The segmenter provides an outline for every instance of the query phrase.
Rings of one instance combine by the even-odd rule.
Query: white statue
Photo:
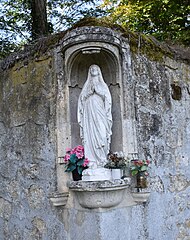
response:
[[[96,65],[91,65],[89,69],[88,74],[87,80],[84,85],[78,100],[78,122],[80,126],[80,135],[82,139],[84,147],[85,152],[85,156],[90,160],[89,169],[85,170],[87,175],[100,174],[100,175],[104,174],[108,169],[103,168],[107,161],[107,155],[109,151],[110,147],[111,137],[112,132],[111,130],[112,126],[111,101],[111,95],[109,91],[108,87],[104,81],[100,68]]]

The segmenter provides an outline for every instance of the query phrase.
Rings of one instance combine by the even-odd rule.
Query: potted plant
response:
[[[148,160],[142,160],[134,159],[136,160],[132,160],[131,163],[130,169],[131,173],[132,176],[136,176],[136,181],[137,183],[136,187],[138,192],[143,188],[147,188],[147,182],[148,170],[148,166],[150,163],[150,161]]]
[[[122,170],[126,168],[127,164],[127,160],[124,157],[122,152],[113,152],[115,153],[111,152],[108,155],[108,160],[109,160],[107,164],[103,167],[111,169],[112,173],[112,178],[115,179],[120,179],[122,175]]]
[[[66,168],[65,172],[72,172],[73,178],[73,180],[77,181],[82,179],[82,172],[83,170],[88,168],[89,161],[86,157],[85,159],[84,151],[84,147],[80,145],[72,149],[70,148],[66,149],[66,155],[64,156],[65,168]]]

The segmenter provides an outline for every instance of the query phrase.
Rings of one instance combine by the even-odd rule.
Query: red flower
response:
[[[151,164],[150,163],[150,160],[146,160],[147,165]]]

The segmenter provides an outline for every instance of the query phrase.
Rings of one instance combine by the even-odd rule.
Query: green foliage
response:
[[[63,30],[63,25],[65,29],[69,27],[70,27],[75,23],[81,19],[85,17],[85,18],[90,17],[97,17],[102,16],[104,12],[102,9],[98,8],[98,5],[96,0],[72,0],[74,1],[66,0],[48,0],[48,5],[49,17],[51,21],[51,23],[53,19],[55,21],[54,25],[54,29],[57,31]]]
[[[5,37],[4,39],[0,38],[0,44],[1,50],[0,55],[0,59],[6,57],[9,53],[17,50],[18,48],[18,46],[13,42],[8,39],[10,38]]]
[[[0,18],[0,44],[1,49],[0,58],[2,58],[13,51],[17,50],[25,44],[32,41],[31,36],[32,30],[31,7],[31,0],[1,0],[0,5],[1,9]],[[103,10],[97,7],[98,5],[96,0],[72,0],[74,1],[66,0],[47,0],[47,11],[48,19],[49,33],[58,32],[66,29],[70,27],[76,22],[80,19],[92,16],[97,17],[101,16],[104,12]]]
[[[0,46],[1,50],[0,54],[0,58],[2,58],[9,54],[11,52],[18,50],[20,44],[21,47],[28,40],[29,36],[28,32],[30,31],[30,11],[27,2],[28,1],[18,0],[16,4],[14,0],[5,1],[7,0],[2,0],[0,5],[1,9],[0,18]]]
[[[132,176],[134,176],[138,174],[139,173],[143,173],[141,174],[147,175],[148,166],[150,163],[150,161],[148,160],[134,160],[133,159],[132,164],[130,168]]]
[[[84,159],[78,160],[78,159],[75,154],[72,154],[70,157],[70,159],[67,165],[66,166],[66,170],[64,171],[69,172],[71,172],[76,169],[77,169],[78,173],[81,174],[82,174],[82,172],[84,169],[83,165],[84,163]]]
[[[66,164],[65,167],[66,168],[65,172],[71,172],[75,170],[76,169],[79,174],[83,174],[82,173],[83,170],[88,168],[87,164],[88,166],[89,161],[84,155],[84,147],[79,145],[72,149],[67,149],[66,154],[64,158],[65,164]]]
[[[109,12],[109,16],[110,20],[130,29],[130,30],[135,31],[142,32],[146,34],[150,34],[154,36],[160,40],[172,40],[180,42],[187,45],[190,43],[190,7],[189,0],[136,0],[138,1],[130,0],[122,0],[118,1],[108,0],[104,0],[104,9]]]
[[[47,13],[48,17],[49,33],[57,32],[68,29],[81,19],[86,18],[107,16],[107,26],[113,27],[117,24],[122,26],[123,28],[128,29],[146,34],[150,34],[161,40],[171,40],[175,43],[182,43],[186,45],[190,44],[190,7],[189,0],[109,0],[72,0],[47,0]],[[1,0],[0,5],[1,9],[0,18],[0,46],[1,50],[0,55],[0,59],[3,58],[10,53],[17,50],[24,45],[32,41],[31,36],[32,29],[31,8],[31,0]],[[100,6],[101,2],[105,3]],[[106,19],[105,17],[102,21]]]
[[[84,158],[83,158],[79,160],[76,155],[77,154],[72,154],[70,157],[69,163],[67,164],[66,169],[65,171],[67,172],[71,172],[76,169],[77,169],[78,173],[81,174],[82,174],[82,172],[85,168],[83,166],[84,162]]]

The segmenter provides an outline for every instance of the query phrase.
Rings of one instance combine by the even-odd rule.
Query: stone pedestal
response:
[[[87,168],[89,169],[84,170],[82,174],[82,181],[102,181],[111,180],[112,178],[111,174],[111,170],[109,169],[103,168],[99,168],[93,169]]]

